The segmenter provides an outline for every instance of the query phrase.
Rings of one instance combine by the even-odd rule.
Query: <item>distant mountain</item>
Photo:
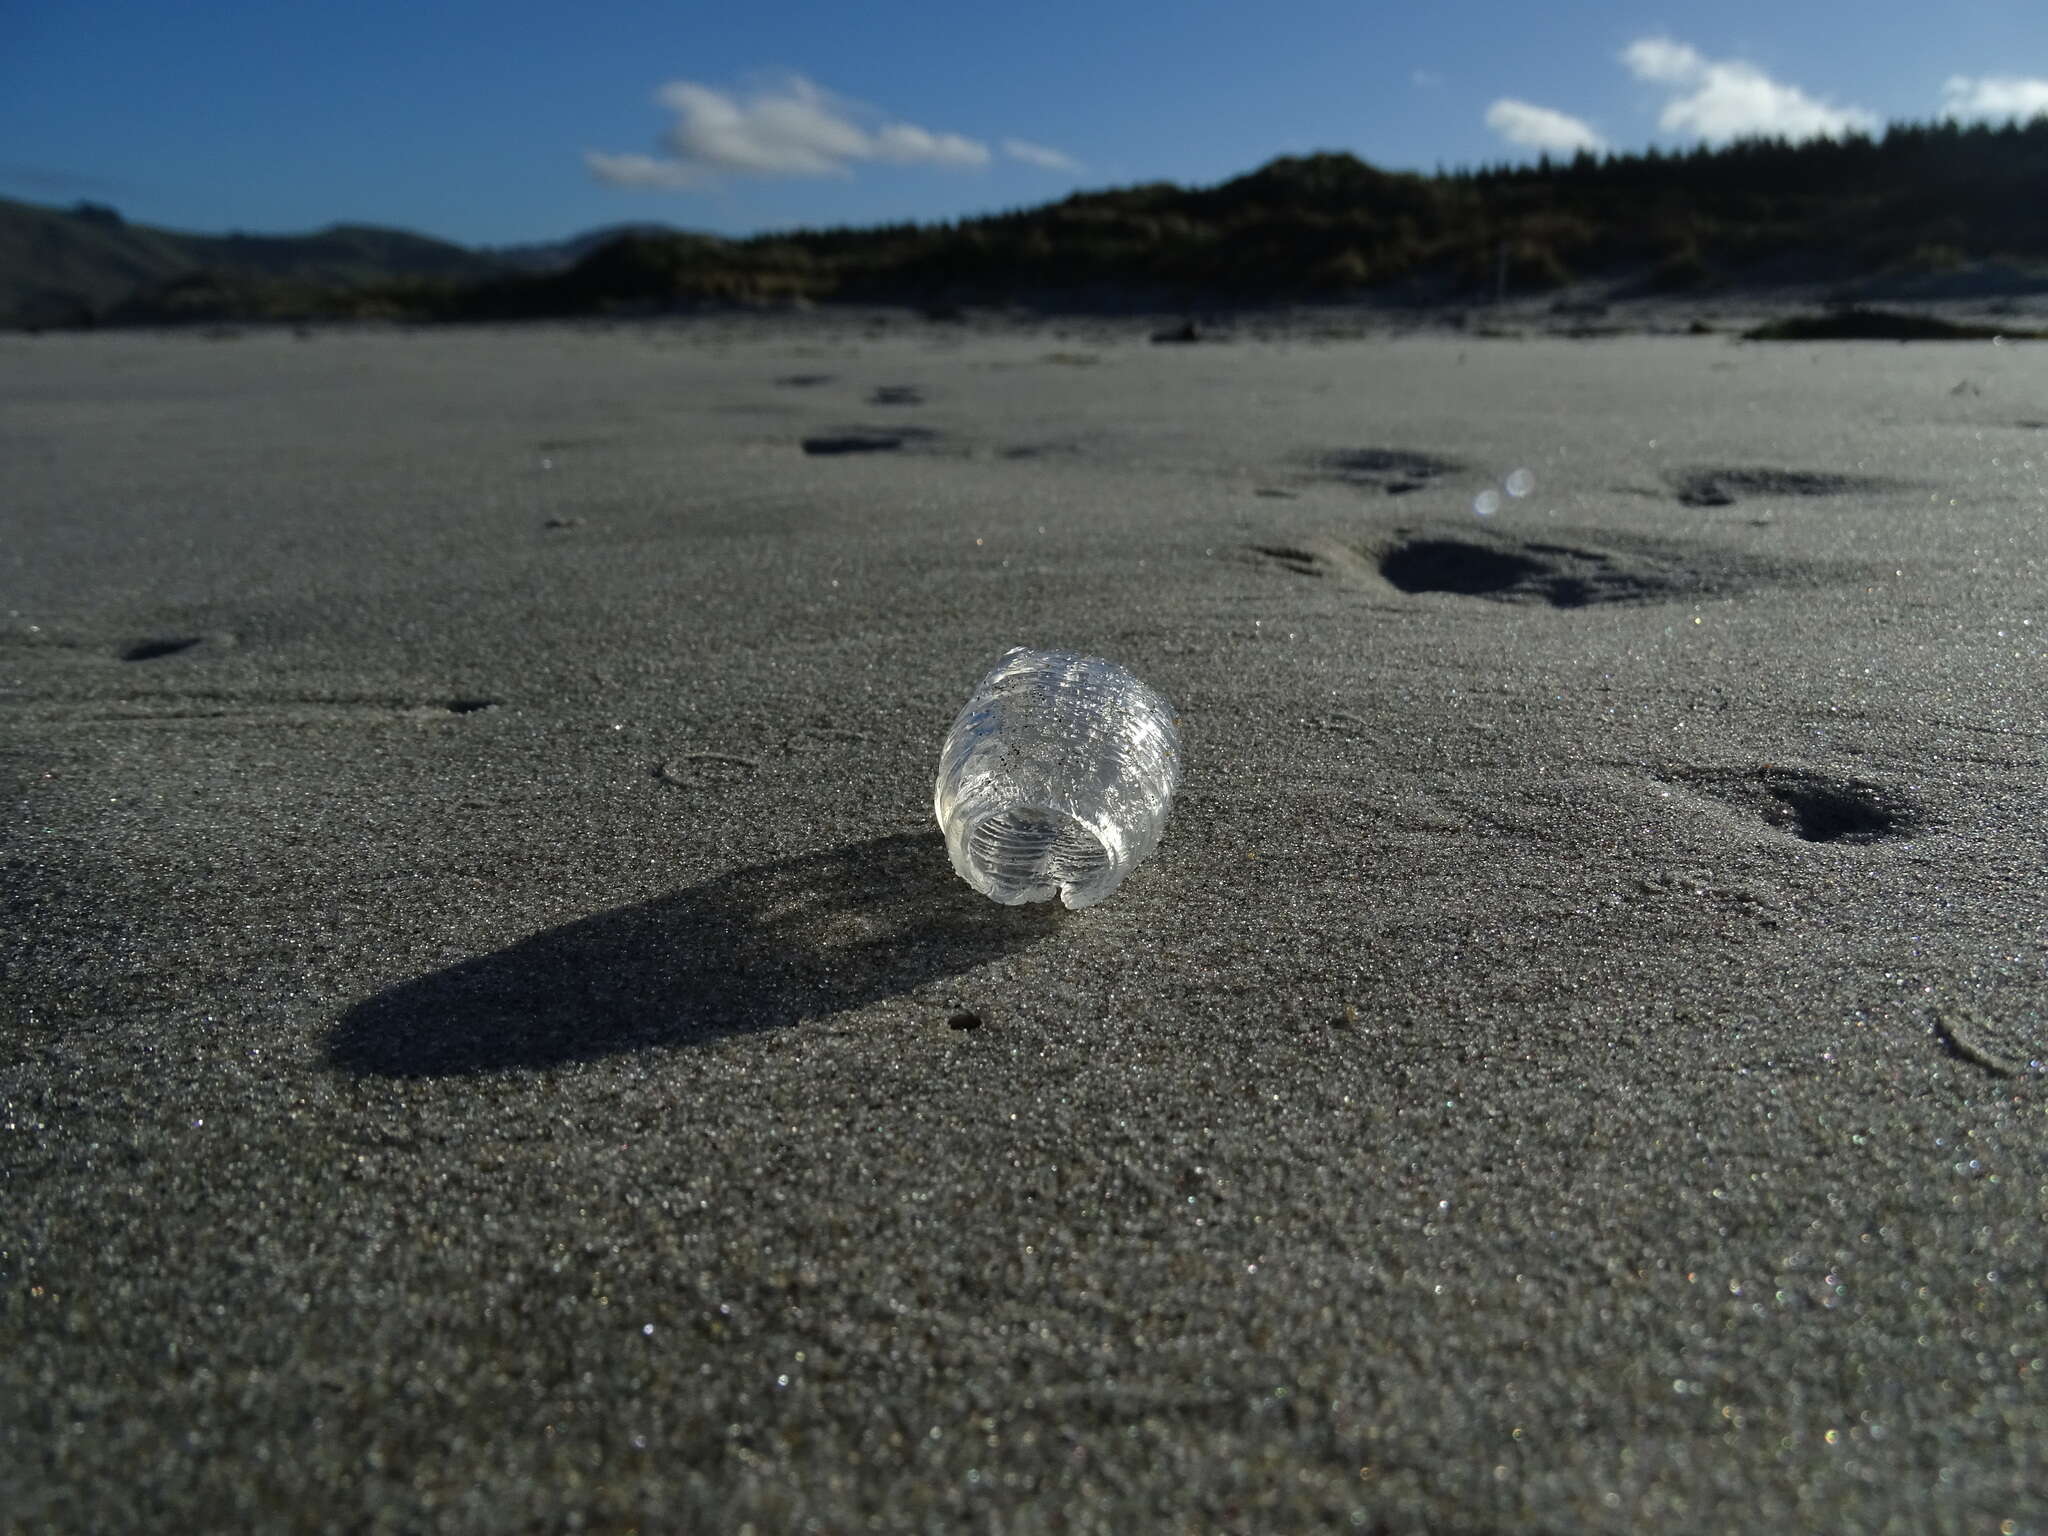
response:
[[[62,210],[0,198],[0,327],[332,313],[341,295],[360,295],[360,301],[339,305],[350,313],[408,311],[427,293],[456,285],[565,272],[601,248],[625,239],[683,240],[725,245],[718,237],[688,235],[665,223],[624,223],[599,227],[557,241],[473,248],[396,229],[343,223],[303,235],[196,235],[131,223],[109,206],[87,202]]]
[[[175,235],[125,223],[112,210],[85,203],[68,212],[0,199],[0,322],[33,325],[63,325],[83,322],[141,287],[193,266],[193,258]]]
[[[323,291],[396,279],[479,279],[509,270],[496,256],[404,231],[359,225],[337,225],[301,236],[193,235],[128,223],[112,208],[87,202],[62,210],[0,198],[0,324],[57,325],[85,323],[114,315],[140,295],[172,285],[199,283],[238,289],[282,282]]]

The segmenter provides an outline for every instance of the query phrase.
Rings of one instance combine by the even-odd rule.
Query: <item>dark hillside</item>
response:
[[[111,208],[86,202],[64,210],[0,199],[0,323],[33,326],[78,324],[113,317],[137,295],[196,284],[247,295],[283,282],[312,297],[402,279],[474,280],[503,269],[495,257],[405,231],[341,224],[303,236],[190,235],[129,223]]]
[[[1489,293],[1501,280],[1520,293],[1600,277],[1648,291],[1913,278],[2002,262],[2006,281],[2048,287],[2048,118],[2024,126],[1896,126],[1882,137],[1790,144],[1761,140],[1670,156],[1656,151],[1427,176],[1382,171],[1343,153],[1284,158],[1214,188],[1185,189],[1165,183],[1074,195],[1058,203],[950,224],[785,232],[737,242],[642,234],[596,252],[569,273],[448,295],[447,313],[580,313],[715,300],[836,299],[1064,304],[1112,298],[1141,303],[1412,292],[1438,298]]]
[[[144,227],[127,225],[113,210],[86,203],[69,212],[0,199],[0,324],[63,325],[85,322],[145,284],[159,282],[193,264],[175,236]]]
[[[52,211],[0,203],[0,307],[22,323],[377,315],[446,320],[653,312],[705,303],[813,300],[1099,307],[1366,296],[1446,301],[1597,279],[1619,292],[1737,291],[1761,285],[1885,286],[1899,294],[2048,291],[2048,116],[2026,125],[1898,125],[1876,139],[1744,142],[1718,149],[1614,155],[1431,175],[1383,171],[1340,152],[1283,158],[1218,186],[1189,189],[1163,183],[1076,194],[1056,203],[951,223],[789,231],[737,241],[643,226],[504,253],[475,252],[393,231],[344,226],[300,237],[205,239],[125,226],[107,210]]]

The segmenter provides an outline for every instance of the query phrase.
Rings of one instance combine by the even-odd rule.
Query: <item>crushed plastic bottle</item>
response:
[[[1158,844],[1181,773],[1181,746],[1171,707],[1161,696],[1115,663],[1076,654],[1019,648],[1007,651],[980,683],[952,725],[942,750],[933,804],[957,874],[992,900],[1009,905],[1058,897],[1076,910],[1106,899]]]

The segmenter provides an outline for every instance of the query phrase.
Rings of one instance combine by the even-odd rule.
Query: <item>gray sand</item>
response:
[[[1720,339],[1254,341],[1157,348],[1135,326],[1064,335],[836,319],[506,332],[0,339],[0,755],[9,776],[0,1048],[0,1524],[38,1529],[624,1530],[2042,1530],[2048,1519],[2048,1126],[2044,1112],[2048,348],[1758,345]],[[1095,910],[998,909],[953,877],[929,811],[938,740],[982,669],[1016,643],[1080,648],[1126,664],[1179,706],[1189,777],[1159,855]],[[1521,466],[1537,490],[1483,521],[1472,498]]]

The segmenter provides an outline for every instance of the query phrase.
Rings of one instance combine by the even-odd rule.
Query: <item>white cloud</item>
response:
[[[1514,145],[1548,152],[1573,153],[1582,150],[1598,151],[1606,146],[1602,137],[1584,121],[1564,113],[1509,98],[1494,101],[1485,114],[1486,125]]]
[[[875,157],[896,163],[975,167],[986,165],[991,157],[986,146],[958,134],[932,132],[908,124],[892,124],[880,130],[873,139]]]
[[[1071,157],[1057,150],[1021,139],[1007,138],[1002,143],[1002,151],[1011,158],[1041,169],[1058,171],[1079,172],[1083,167]]]
[[[1951,118],[2030,119],[2048,113],[2048,79],[2016,77],[1972,77],[1953,76],[1943,86],[1943,115]]]
[[[1667,38],[1644,38],[1632,43],[1622,54],[1623,62],[1639,79],[1677,84],[1692,83],[1705,73],[1706,61],[1692,48]]]
[[[610,154],[589,150],[584,156],[587,167],[598,180],[618,187],[657,189],[676,189],[698,184],[701,179],[682,163],[641,154]]]
[[[1441,87],[1444,83],[1444,78],[1440,73],[1422,68],[1417,68],[1411,71],[1411,82],[1417,89],[1433,89]]]
[[[1660,112],[1659,125],[1664,131],[1718,143],[1745,137],[1781,137],[1795,141],[1874,131],[1881,125],[1875,115],[1860,108],[1835,106],[1808,96],[1797,87],[1776,80],[1755,66],[1741,60],[1709,60],[1687,45],[1666,37],[1639,38],[1621,53],[1621,61],[1639,79],[1675,89]]]
[[[729,176],[847,176],[856,164],[871,162],[963,168],[985,167],[991,157],[987,146],[971,138],[886,119],[872,108],[834,95],[801,76],[788,76],[742,94],[688,81],[674,81],[660,88],[655,101],[675,115],[655,155],[587,152],[585,161],[594,176],[613,185],[646,188],[679,188],[705,185]]]

